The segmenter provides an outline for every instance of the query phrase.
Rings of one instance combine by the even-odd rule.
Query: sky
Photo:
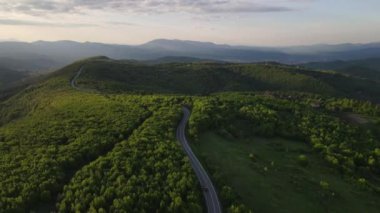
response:
[[[21,41],[31,41],[44,40],[49,41],[64,40],[85,41],[120,44],[141,44],[159,38],[204,41],[208,41],[223,44],[259,46],[284,46],[295,45],[380,42],[380,0],[374,0],[0,0],[0,41],[12,40]]]

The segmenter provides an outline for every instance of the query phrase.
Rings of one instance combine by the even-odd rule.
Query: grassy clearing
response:
[[[256,212],[377,212],[380,207],[379,196],[367,191],[363,186],[347,182],[334,170],[329,168],[319,156],[312,153],[308,145],[300,142],[278,139],[249,138],[244,140],[226,139],[212,132],[201,135],[199,143],[192,147],[205,163],[207,167],[227,185],[231,187],[242,200],[245,205],[251,208]],[[305,156],[307,160],[306,167],[302,162]]]

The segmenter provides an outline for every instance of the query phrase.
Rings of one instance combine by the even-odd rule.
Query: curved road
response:
[[[188,156],[190,160],[192,167],[196,174],[201,185],[204,197],[206,202],[208,213],[222,213],[220,202],[217,195],[216,191],[207,173],[195,155],[192,151],[187,141],[185,134],[186,125],[189,119],[190,115],[190,110],[185,107],[184,106],[183,111],[184,115],[177,129],[177,138],[182,145],[184,150]]]
[[[71,83],[72,88],[79,90],[82,90],[77,86],[76,81],[79,77],[83,71],[83,66],[82,66],[73,78],[72,78],[70,83]]]
[[[206,202],[208,213],[222,213],[220,202],[217,195],[216,191],[207,173],[195,155],[192,151],[187,141],[185,134],[186,125],[189,119],[190,115],[190,110],[183,106],[183,111],[184,115],[177,129],[177,133],[176,134],[177,138],[180,142],[185,152],[188,156],[193,169],[201,185],[204,197]],[[79,90],[83,90],[77,86],[76,81],[79,77],[83,71],[83,67],[82,66],[73,78],[72,78],[70,83],[73,88]]]

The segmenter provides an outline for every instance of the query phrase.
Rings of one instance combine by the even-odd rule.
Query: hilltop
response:
[[[198,95],[229,91],[290,91],[307,92],[330,96],[348,97],[371,100],[377,102],[380,100],[380,86],[376,82],[359,78],[341,75],[336,73],[320,72],[293,66],[271,63],[244,64],[224,63],[218,63],[205,61],[189,63],[184,62],[170,63],[153,64],[153,65],[135,61],[120,61],[108,59],[102,60],[92,60],[87,62],[84,66],[84,70],[83,74],[77,83],[87,88],[110,92],[129,92],[160,93],[179,94]]]

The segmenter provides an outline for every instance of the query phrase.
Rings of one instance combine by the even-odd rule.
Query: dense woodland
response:
[[[75,211],[86,212],[142,212],[202,212],[202,202],[197,181],[188,161],[175,139],[175,133],[176,123],[180,117],[181,108],[179,104],[159,109],[136,130],[128,140],[121,141],[116,147],[105,156],[99,158],[76,173],[70,182],[64,189],[63,195],[57,205],[59,212]]]
[[[326,163],[326,167],[334,168],[341,175],[350,179],[353,185],[363,186],[368,193],[380,193],[380,108],[372,102],[341,97],[355,89],[348,86],[342,88],[340,81],[328,79],[328,74],[317,74],[287,66],[262,64],[246,65],[205,63],[144,65],[136,62],[114,61],[104,58],[98,58],[77,62],[49,76],[41,82],[25,89],[16,95],[0,103],[0,211],[5,212],[24,212],[31,209],[37,211],[82,212],[200,212],[205,210],[200,187],[187,159],[175,137],[175,129],[181,117],[181,107],[185,105],[193,109],[189,124],[189,135],[195,144],[202,133],[214,129],[221,137],[242,138],[251,136],[288,138],[307,143]],[[250,212],[231,187],[218,180],[217,188],[225,210],[229,212]],[[76,90],[70,87],[70,80],[82,65],[86,68],[77,85],[84,90]],[[373,89],[379,85],[370,84],[361,88],[360,99],[380,91]],[[359,116],[368,121],[364,125],[348,118],[348,114]],[[366,81],[361,79],[352,80],[363,86]],[[339,75],[337,79],[349,78]]]
[[[73,94],[69,97],[53,101],[50,106],[38,110],[28,117],[3,126],[0,131],[1,169],[1,209],[20,209],[29,208],[35,203],[49,201],[54,198],[75,170],[95,159],[109,150],[118,142],[129,135],[151,113],[138,105],[138,100],[131,99],[127,102],[117,102],[102,97],[77,95]]]

